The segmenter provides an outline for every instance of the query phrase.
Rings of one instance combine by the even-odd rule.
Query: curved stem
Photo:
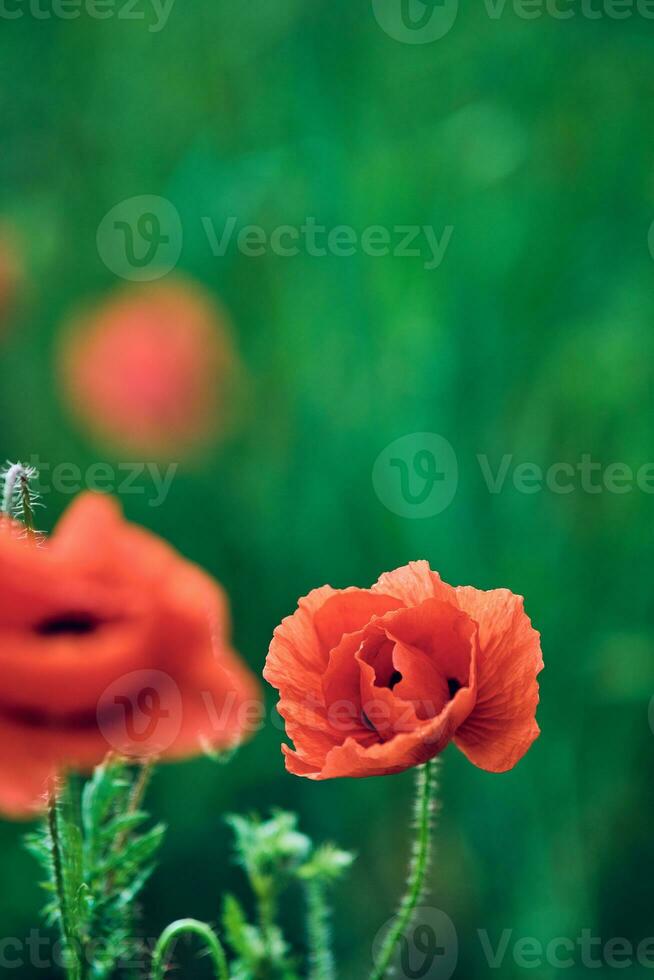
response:
[[[417,770],[415,809],[415,826],[416,834],[409,869],[407,888],[400,904],[394,921],[381,946],[370,980],[383,980],[388,974],[396,948],[401,938],[411,926],[416,908],[424,895],[426,874],[430,863],[432,818],[435,806],[436,774],[438,767],[438,759],[431,760]]]
[[[226,956],[223,947],[215,933],[208,924],[190,918],[178,920],[170,924],[161,934],[154,950],[151,976],[151,980],[163,980],[166,967],[166,959],[169,948],[176,938],[184,934],[194,934],[201,938],[208,950],[213,963],[217,980],[229,980],[229,974]]]

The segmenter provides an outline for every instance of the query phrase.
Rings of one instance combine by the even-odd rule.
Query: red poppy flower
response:
[[[371,589],[335,590],[326,585],[300,600],[297,611],[276,628],[264,671],[265,678],[280,692],[279,710],[296,750],[283,745],[288,771],[313,779],[369,776],[395,773],[428,761],[453,741],[475,765],[495,773],[511,769],[523,755],[540,732],[534,716],[539,697],[536,676],[543,666],[539,638],[523,608],[523,599],[503,589],[484,592],[471,587],[450,587],[423,560],[383,575]]]
[[[40,546],[13,533],[16,526],[4,521],[0,542],[0,811],[13,816],[28,815],[41,801],[49,779],[64,767],[89,769],[111,750],[138,758],[192,756],[209,747],[230,747],[255,725],[259,694],[255,680],[230,647],[226,599],[220,585],[152,534],[125,521],[112,498],[86,493],[74,502],[51,537]]]
[[[198,287],[179,281],[129,286],[85,316],[79,317],[63,335],[60,351],[60,371],[63,398],[79,421],[97,438],[116,449],[157,456],[185,456],[204,443],[224,425],[228,399],[227,391],[235,362],[224,315],[208,295]]]

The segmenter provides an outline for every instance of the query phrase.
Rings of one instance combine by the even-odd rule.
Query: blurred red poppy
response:
[[[20,270],[17,255],[10,235],[0,228],[0,327],[10,312],[14,301],[20,278]]]
[[[16,526],[5,519],[0,525],[0,809],[12,817],[28,816],[42,804],[49,780],[65,767],[87,769],[100,762],[109,750],[137,758],[193,756],[208,748],[229,748],[255,727],[260,709],[258,684],[230,646],[227,602],[219,584],[152,534],[124,520],[114,499],[85,493],[69,508],[53,535],[40,546],[15,534]]]
[[[453,741],[476,766],[495,772],[510,770],[525,753],[540,732],[534,716],[539,698],[536,676],[543,666],[539,636],[524,611],[522,598],[502,589],[486,592],[470,587],[452,588],[422,560],[386,574],[370,589],[335,590],[326,585],[300,600],[298,610],[275,630],[263,676],[280,692],[279,710],[296,750],[283,746],[290,772],[316,780],[344,776],[360,777],[395,773],[428,761]]]
[[[130,286],[103,302],[99,307],[78,318],[63,332],[59,354],[59,371],[63,398],[81,424],[94,436],[118,451],[157,457],[186,457],[223,429],[229,404],[229,385],[236,363],[225,315],[201,287],[180,281]]]

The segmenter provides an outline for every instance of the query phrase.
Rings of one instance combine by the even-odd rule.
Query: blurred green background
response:
[[[259,672],[273,628],[313,586],[369,585],[383,571],[424,556],[450,582],[520,592],[542,638],[546,669],[541,676],[540,739],[514,771],[498,777],[477,770],[451,747],[442,770],[442,810],[429,903],[447,912],[459,933],[458,976],[471,980],[490,971],[476,930],[487,929],[494,946],[507,928],[514,937],[624,937],[636,944],[654,933],[653,736],[647,713],[654,686],[651,585],[652,496],[635,487],[630,491],[518,492],[510,472],[500,493],[489,493],[476,455],[486,455],[494,473],[505,455],[543,467],[582,458],[639,467],[652,459],[654,268],[647,235],[654,213],[652,22],[641,18],[588,17],[523,19],[509,6],[494,20],[481,2],[461,9],[449,34],[430,44],[406,44],[384,32],[368,2],[278,0],[254,5],[177,1],[161,31],[148,5],[143,20],[38,18],[26,8],[0,30],[1,119],[0,214],[14,241],[22,277],[0,331],[0,456],[76,463],[119,462],[73,423],[63,407],[53,363],[58,331],[76,305],[109,296],[124,283],[105,266],[96,247],[97,226],[112,206],[135,195],[161,195],[179,210],[185,238],[176,273],[202,283],[229,309],[242,370],[235,425],[197,460],[181,464],[164,507],[151,508],[143,495],[124,495],[126,514],[163,535],[221,579],[231,596],[236,646]],[[228,767],[205,760],[167,767],[156,774],[151,808],[170,825],[161,867],[146,890],[141,928],[150,937],[176,916],[216,919],[222,891],[247,892],[232,859],[224,813],[280,806],[298,810],[303,830],[358,852],[353,872],[336,893],[335,943],[343,977],[360,980],[370,968],[372,939],[391,913],[404,876],[412,776],[316,784],[285,774],[279,747],[283,734],[268,690],[269,721]],[[201,220],[208,215],[219,230],[229,215],[269,230],[314,216],[325,226],[425,225],[454,228],[443,262],[429,271],[420,257],[243,255],[233,245],[223,257],[212,255]],[[385,507],[373,489],[372,465],[391,440],[426,430],[450,441],[459,467],[458,489],[448,509],[424,520],[398,516]],[[21,846],[22,826],[0,825],[0,936],[25,937],[38,923],[37,869]],[[525,972],[507,953],[501,977],[558,976],[552,965]],[[43,522],[50,529],[70,498],[50,493]],[[302,945],[301,907],[288,905],[287,931]],[[10,975],[44,976],[28,966]]]

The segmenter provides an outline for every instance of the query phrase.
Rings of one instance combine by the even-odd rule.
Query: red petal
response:
[[[287,720],[286,731],[296,745],[297,757],[307,764],[319,767],[326,754],[333,746],[342,742],[347,733],[327,711],[323,691],[323,681],[331,653],[345,637],[359,629],[375,617],[399,605],[396,600],[355,588],[339,591],[326,586],[310,593],[299,602],[298,609],[275,630],[264,669],[264,678],[281,693],[277,711]]]
[[[456,733],[455,743],[475,765],[492,772],[501,772],[512,768],[526,752],[540,731],[535,719],[539,690],[536,678],[543,665],[539,633],[533,629],[529,618],[524,611],[522,598],[502,589],[485,592],[471,587],[461,587],[456,590],[458,605],[479,624],[478,696],[476,705],[470,716]]]
[[[405,606],[417,606],[425,600],[435,598],[446,602],[455,603],[456,590],[441,579],[439,574],[431,570],[427,561],[422,560],[414,562],[390,572],[383,574],[372,588],[372,592],[379,592],[398,599]]]

